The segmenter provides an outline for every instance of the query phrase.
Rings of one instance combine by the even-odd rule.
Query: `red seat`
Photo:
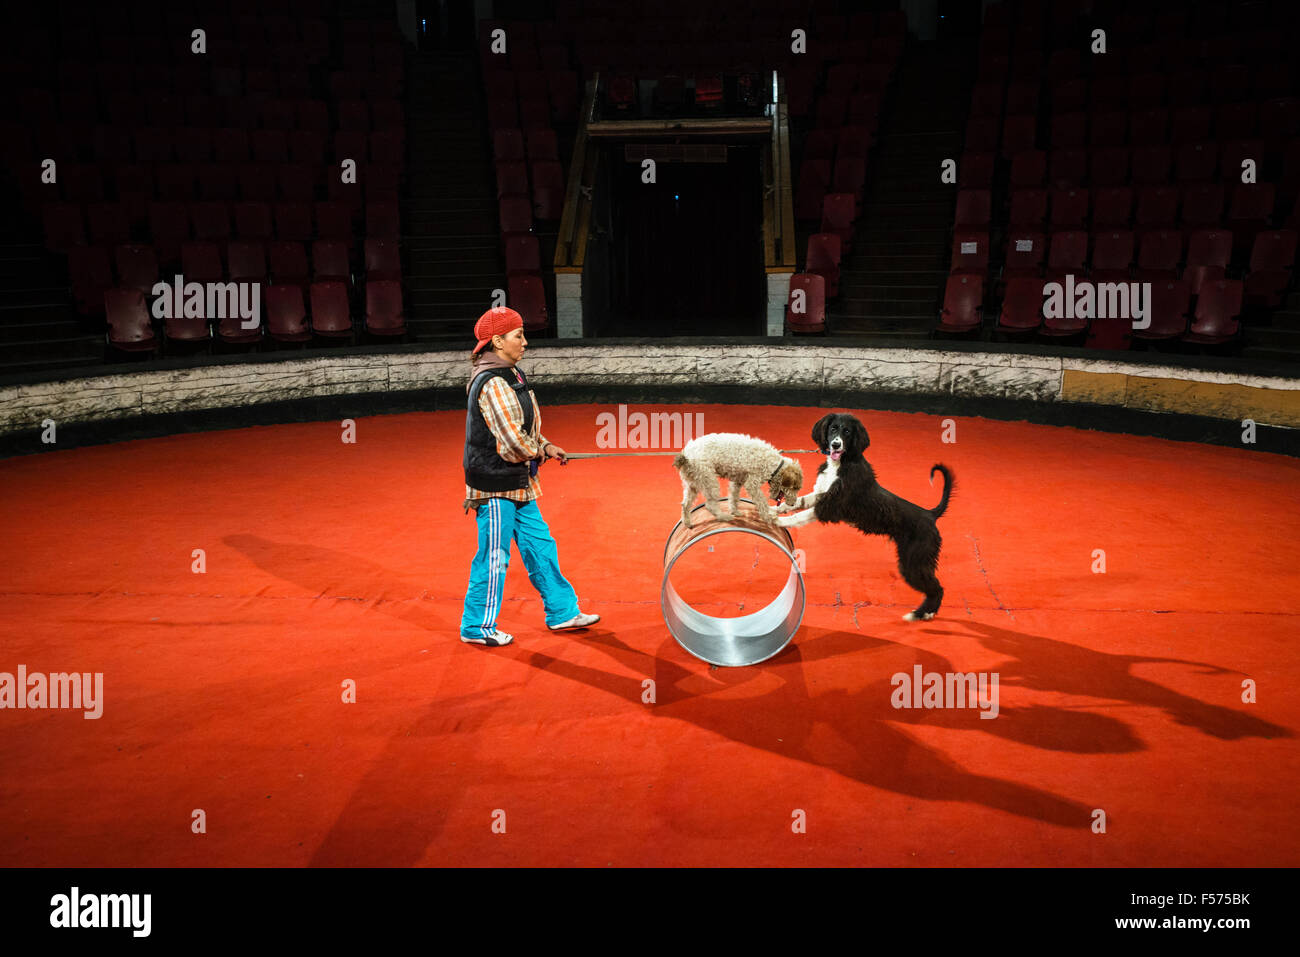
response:
[[[1046,191],[1041,189],[1019,189],[1012,192],[1009,219],[1010,226],[1042,226],[1047,217],[1048,195]]]
[[[1175,145],[1198,143],[1210,140],[1211,116],[1209,109],[1202,105],[1180,107],[1173,112],[1170,133],[1170,142]]]
[[[264,202],[246,202],[234,203],[235,233],[239,238],[247,240],[270,240],[274,234],[270,206]]]
[[[494,159],[498,165],[504,162],[524,161],[526,159],[523,136],[520,130],[515,128],[493,130],[493,147]]]
[[[314,281],[310,288],[311,326],[314,333],[331,338],[351,338],[353,334],[353,325],[349,306],[348,287],[341,281]]]
[[[1087,189],[1078,188],[1074,189],[1053,189],[1051,193],[1051,229],[1076,229],[1083,226],[1087,217],[1089,195]]]
[[[111,263],[107,249],[102,245],[71,247],[68,251],[68,263],[70,284],[78,313],[84,316],[100,316],[104,310],[104,292],[114,286]]]
[[[279,198],[297,202],[310,202],[314,200],[316,191],[315,174],[315,167],[306,164],[282,163],[276,169]]]
[[[400,247],[397,240],[389,238],[369,237],[364,242],[365,269],[367,281],[376,280],[401,280],[401,271]]]
[[[819,233],[809,236],[806,255],[805,273],[820,275],[824,280],[825,297],[832,298],[838,296],[841,258],[841,244],[839,236],[832,233]]]
[[[1183,200],[1181,222],[1187,227],[1216,227],[1221,221],[1225,199],[1224,186],[1219,183],[1198,183],[1186,187],[1183,192]]]
[[[1212,280],[1204,283],[1198,296],[1194,319],[1188,332],[1181,337],[1183,341],[1195,344],[1215,345],[1231,340],[1239,334],[1239,324],[1236,317],[1240,314],[1243,296],[1243,283],[1239,280]]]
[[[354,242],[351,212],[344,203],[331,200],[316,202],[314,206],[316,225],[316,235],[322,239],[335,240],[342,243],[350,250]]]
[[[1133,337],[1154,340],[1179,338],[1187,331],[1189,306],[1192,290],[1188,280],[1162,279],[1151,282],[1151,297],[1148,304],[1150,324],[1145,328],[1132,328]]]
[[[76,203],[56,202],[46,202],[42,209],[42,214],[46,249],[58,253],[67,253],[72,247],[86,245],[86,235],[81,204]]]
[[[794,212],[796,219],[804,221],[817,220],[821,217],[824,199],[830,182],[831,164],[829,160],[813,160],[805,159],[800,168],[800,174],[794,197]]]
[[[1175,166],[1175,179],[1181,183],[1186,183],[1210,181],[1214,178],[1218,161],[1218,149],[1212,141],[1187,143],[1179,145]]]
[[[182,273],[186,281],[205,282],[221,282],[224,277],[220,248],[216,243],[205,241],[190,241],[182,244],[181,253]]]
[[[565,187],[563,168],[559,162],[548,160],[533,162],[530,170],[533,186],[533,205],[536,218],[544,222],[556,221],[561,217],[564,203]]]
[[[540,128],[528,130],[526,141],[528,158],[531,162],[546,161],[559,161],[558,145],[555,132],[548,128]]]
[[[1028,150],[1017,153],[1012,159],[1010,174],[1010,185],[1012,189],[1027,187],[1041,187],[1045,181],[1047,154],[1041,150]]]
[[[532,235],[512,235],[505,241],[505,253],[507,276],[518,274],[528,274],[541,275],[540,248],[537,237]]]
[[[526,161],[520,160],[498,161],[495,165],[497,188],[497,198],[507,195],[528,195],[529,187]]]
[[[938,329],[945,332],[956,333],[968,332],[982,325],[981,309],[983,298],[983,275],[950,275],[946,283],[944,299]]]
[[[245,130],[237,127],[227,127],[214,130],[212,138],[213,158],[216,162],[227,163],[243,163],[248,161],[250,155],[248,134]]]
[[[205,163],[197,167],[198,194],[201,199],[208,201],[232,202],[240,197],[235,169],[227,164]]]
[[[1061,274],[1070,273],[1082,277],[1087,254],[1088,234],[1081,230],[1065,230],[1052,233],[1049,240],[1048,259],[1047,267],[1050,274]]]
[[[113,347],[126,352],[156,351],[158,342],[143,295],[138,288],[111,288],[104,291],[104,302],[107,327],[106,340]]]
[[[305,342],[311,340],[312,334],[307,319],[302,287],[298,285],[285,285],[275,284],[264,289],[265,321],[268,335],[274,340],[284,342]]]
[[[853,194],[843,194],[831,193],[824,197],[821,225],[819,231],[823,233],[834,233],[840,238],[842,254],[847,256],[852,248],[852,239],[856,212]]]
[[[1059,190],[1083,186],[1087,178],[1087,155],[1082,149],[1071,148],[1067,149],[1055,149],[1050,153],[1049,182],[1052,187]]]
[[[1050,142],[1053,149],[1081,149],[1087,144],[1087,121],[1086,114],[1080,111],[1056,114],[1051,117]]]
[[[1129,110],[1129,143],[1135,148],[1165,144],[1168,139],[1169,112],[1162,108]]]
[[[1044,302],[1044,282],[1041,278],[1027,277],[1008,278],[1001,312],[997,325],[998,331],[1020,333],[1037,330],[1042,323],[1042,310]]]
[[[953,235],[950,271],[951,276],[965,274],[983,276],[988,272],[989,256],[989,235],[987,230],[957,229]]]
[[[1032,278],[1041,276],[1046,252],[1046,236],[1037,230],[1012,227],[1008,231],[1002,275],[1004,280],[1015,278]]]
[[[998,150],[999,140],[999,123],[997,117],[971,116],[967,122],[964,145],[966,150],[981,152],[989,152]],[[1033,149],[1032,142],[1023,149]],[[1005,150],[1003,155],[1014,155],[1014,152],[1008,154]]]
[[[112,246],[130,241],[130,222],[127,207],[121,203],[100,203],[89,203],[86,208],[86,216],[89,228],[89,244],[96,245]]]
[[[1225,278],[1225,272],[1233,251],[1233,237],[1230,231],[1219,229],[1194,231],[1190,236],[1184,278],[1189,280],[1193,294],[1198,294],[1205,281],[1211,281]]]
[[[1141,188],[1138,192],[1135,222],[1140,231],[1155,229],[1172,229],[1176,223],[1179,195],[1178,187],[1170,186],[1149,186]]]
[[[341,240],[318,239],[313,242],[311,253],[313,282],[338,281],[351,286],[351,267],[348,245]]]
[[[507,195],[500,198],[498,202],[499,219],[502,235],[506,236],[516,233],[531,233],[533,228],[533,211],[531,202],[527,196]]]
[[[278,197],[278,187],[274,167],[266,164],[252,163],[244,163],[237,166],[237,174],[240,196],[243,201],[273,203]]]
[[[1124,146],[1126,142],[1128,119],[1126,111],[1107,111],[1094,114],[1092,118],[1089,141],[1091,148],[1108,148]]]
[[[846,126],[838,131],[837,149],[836,156],[837,160],[856,159],[865,162],[869,155],[872,143],[872,132],[869,128],[862,126]],[[988,154],[991,162],[992,154]]]
[[[192,225],[194,238],[199,240],[226,241],[231,237],[230,207],[227,203],[212,201],[205,201],[189,204],[189,215]]]
[[[1105,187],[1096,189],[1093,194],[1092,221],[1094,228],[1126,228],[1130,223],[1133,206],[1133,190],[1128,187]]]
[[[305,202],[282,202],[274,204],[274,215],[276,235],[277,239],[304,242],[311,240],[314,236],[312,224],[312,205]]]
[[[1129,172],[1130,152],[1127,147],[1120,146],[1094,150],[1090,156],[1091,173],[1090,181],[1094,187],[1122,186],[1128,184]]]
[[[1126,230],[1111,230],[1094,234],[1090,278],[1095,282],[1113,282],[1128,281],[1134,257],[1135,243],[1133,232]]]
[[[1143,233],[1140,241],[1138,259],[1138,278],[1143,281],[1176,278],[1178,264],[1182,256],[1183,239],[1182,232],[1160,230]]]
[[[791,276],[786,312],[786,328],[792,332],[820,332],[826,329],[825,296],[825,284],[822,275],[808,273],[798,273]]]
[[[1220,141],[1248,139],[1255,136],[1258,120],[1258,105],[1253,102],[1222,103],[1215,112],[1215,126],[1216,136]]]
[[[277,240],[268,244],[271,283],[279,285],[287,285],[306,286],[309,281],[309,272],[305,248],[302,242]]]
[[[1264,163],[1266,144],[1261,139],[1235,139],[1221,143],[1219,168],[1222,180],[1229,184],[1240,184],[1243,172],[1243,166],[1246,160],[1253,161],[1257,172]]]
[[[831,191],[837,193],[850,193],[854,196],[856,209],[860,213],[866,174],[865,162],[860,159],[842,157],[835,162]]]
[[[212,130],[202,127],[184,127],[176,130],[175,141],[175,151],[178,159],[187,163],[199,164],[208,162],[211,158],[213,150]]]
[[[162,200],[172,202],[176,201],[187,202],[194,200],[197,194],[196,183],[196,169],[189,164],[167,163],[155,166],[158,197]]]
[[[1270,227],[1277,189],[1273,183],[1238,184],[1233,187],[1225,222],[1234,234],[1234,248],[1236,253],[1243,256],[1252,246],[1257,233]]]
[[[394,280],[376,280],[366,282],[366,304],[365,327],[366,331],[373,334],[387,336],[400,336],[406,333],[406,325],[402,301],[402,293],[401,284]]]
[[[397,239],[401,236],[399,211],[397,203],[371,202],[366,205],[366,233],[368,237]]]
[[[169,265],[179,261],[181,243],[191,238],[189,217],[186,204],[178,202],[151,202],[149,206],[150,238],[161,263]]]
[[[507,292],[509,305],[523,316],[525,331],[545,330],[549,325],[549,319],[544,288],[541,277],[534,274],[517,274],[507,279]]]
[[[337,104],[338,127],[341,129],[366,131],[370,130],[370,120],[369,109],[364,99],[349,97],[340,100]]]
[[[1037,118],[1032,115],[1008,115],[1003,122],[1001,155],[1008,160],[1018,152],[1034,149],[1036,145]],[[967,149],[992,150],[994,146],[974,145],[970,142],[968,131]]]
[[[1255,237],[1244,286],[1244,296],[1247,304],[1269,308],[1280,306],[1291,282],[1297,247],[1297,232],[1292,229],[1262,231]]]
[[[121,244],[114,249],[114,256],[119,286],[136,289],[146,295],[151,294],[154,286],[159,280],[159,265],[156,253],[152,246],[139,244]]]
[[[985,189],[958,190],[955,213],[954,226],[958,227],[969,226],[988,226],[990,222],[991,202],[991,192]]]
[[[1132,182],[1137,185],[1159,185],[1170,182],[1170,170],[1172,159],[1170,147],[1158,145],[1148,145],[1135,148],[1132,153]]]
[[[265,247],[261,241],[233,240],[227,245],[228,274],[231,281],[263,283],[266,281],[268,273]]]

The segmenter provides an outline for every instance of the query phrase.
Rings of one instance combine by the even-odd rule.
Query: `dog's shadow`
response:
[[[1294,737],[1289,729],[1225,706],[1201,701],[1131,673],[1134,664],[1171,664],[1197,668],[1208,674],[1238,674],[1230,669],[1195,660],[1107,653],[1047,637],[1020,633],[978,621],[965,620],[961,626],[976,633],[977,640],[989,650],[1009,657],[1012,662],[999,665],[1000,683],[1037,690],[1127,702],[1131,704],[1161,709],[1176,723],[1198,729],[1208,735],[1227,741],[1253,736],[1267,739]],[[968,637],[968,633],[925,627],[924,633]]]
[[[1107,717],[1046,709],[1005,710],[997,720],[981,720],[976,710],[899,711],[890,704],[893,688],[888,676],[920,663],[926,671],[952,672],[952,664],[940,656],[904,645],[846,632],[805,633],[803,641],[757,667],[715,670],[708,675],[714,686],[736,687],[763,677],[770,690],[742,701],[710,695],[703,677],[673,660],[683,654],[669,637],[655,654],[638,651],[608,632],[594,634],[584,642],[599,648],[625,670],[652,676],[657,690],[653,715],[687,722],[742,744],[833,771],[865,784],[928,800],[966,801],[1066,827],[1087,828],[1092,807],[1037,788],[969,771],[893,725],[926,723],[959,729],[986,731],[1040,746],[1051,740],[1060,751],[1133,750],[1140,746],[1122,723]],[[514,649],[512,655],[520,662],[633,702],[641,699],[643,678],[586,666],[544,653]],[[859,687],[843,687],[811,695],[805,680],[805,663],[865,651],[888,660],[888,673]]]

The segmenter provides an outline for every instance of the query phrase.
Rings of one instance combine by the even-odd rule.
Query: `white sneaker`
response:
[[[461,640],[466,643],[472,643],[495,647],[503,646],[509,644],[514,640],[512,635],[496,630],[491,637],[471,637],[461,636]]]
[[[596,614],[584,614],[580,612],[577,616],[565,622],[558,625],[549,626],[552,631],[567,630],[585,628],[600,620],[600,616]]]

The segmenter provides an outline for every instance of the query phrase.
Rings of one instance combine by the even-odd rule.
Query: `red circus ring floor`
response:
[[[1300,462],[1275,454],[957,416],[957,444],[940,444],[941,416],[865,411],[873,463],[884,486],[927,507],[938,500],[927,469],[938,460],[954,468],[958,488],[940,525],[945,606],[932,623],[901,621],[920,598],[899,579],[890,542],[835,525],[794,530],[807,559],[808,608],[799,635],[781,655],[755,668],[710,669],[669,636],[657,605],[663,542],[678,515],[680,485],[668,458],[604,459],[544,467],[542,506],[584,607],[604,617],[588,634],[550,634],[516,551],[500,625],[517,635],[514,646],[490,650],[456,640],[461,604],[475,542],[473,520],[461,513],[462,412],[359,418],[356,445],[341,444],[338,421],[181,435],[2,460],[0,486],[10,506],[0,564],[3,670],[104,672],[105,714],[93,722],[69,711],[0,710],[0,864],[77,866],[410,865],[894,865],[1271,866],[1300,861],[1297,619]],[[981,721],[976,711],[895,711],[889,676],[921,663],[926,671],[998,671],[1001,715]],[[708,431],[750,431],[784,448],[809,448],[809,428],[825,409],[698,405]],[[546,434],[571,451],[595,451],[596,415],[610,406],[546,407]],[[341,703],[341,681],[357,681],[357,704]],[[1241,702],[1244,678],[1258,683],[1258,704]],[[190,833],[194,808],[206,812],[207,834]],[[195,548],[206,550],[207,574],[190,572]],[[641,702],[645,678],[657,681],[656,704]],[[1106,574],[1091,573],[1096,548],[1106,550]],[[1096,808],[1106,811],[1106,834],[1091,830]],[[819,456],[802,455],[809,489]],[[505,811],[506,834],[492,832],[495,811]],[[805,812],[806,834],[791,828],[796,809]]]

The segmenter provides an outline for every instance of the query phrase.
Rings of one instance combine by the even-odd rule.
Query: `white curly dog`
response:
[[[803,484],[802,468],[798,462],[781,454],[776,448],[761,439],[739,433],[710,433],[699,437],[686,444],[672,462],[683,482],[682,522],[685,527],[692,527],[690,512],[698,494],[702,494],[709,513],[726,522],[739,514],[739,500],[742,489],[748,492],[763,521],[773,524],[777,519],[762,491],[762,483],[768,483],[772,498],[778,502],[794,503]],[[731,515],[724,514],[720,509],[719,478],[726,478],[730,484],[729,500]]]

